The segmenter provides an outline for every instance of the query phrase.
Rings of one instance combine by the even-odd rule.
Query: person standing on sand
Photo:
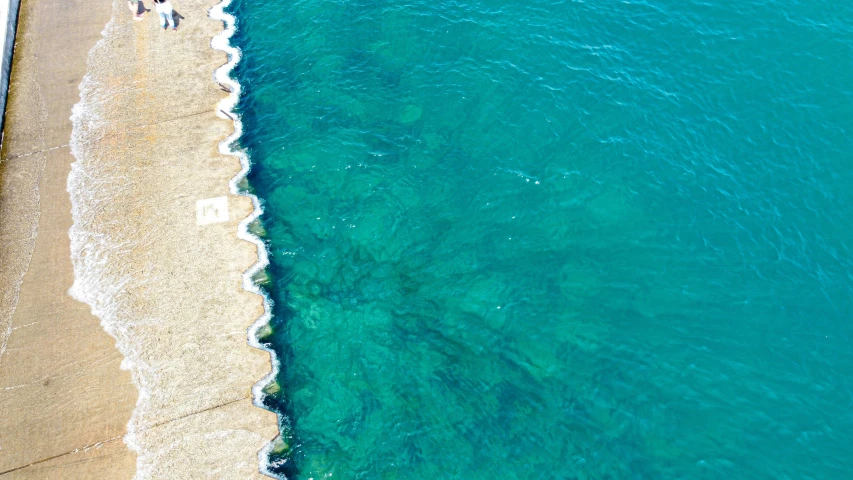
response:
[[[133,17],[136,22],[142,20],[145,12],[144,5],[143,6],[143,10],[141,13],[139,10],[139,0],[128,0],[128,6],[130,10],[134,17]]]
[[[171,4],[169,0],[153,0],[155,4],[155,7],[160,17],[161,26],[164,30],[167,29],[167,21],[169,26],[171,26],[173,31],[178,30],[173,16],[173,9]]]

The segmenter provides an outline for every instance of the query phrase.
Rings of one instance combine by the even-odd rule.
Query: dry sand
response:
[[[275,415],[253,406],[250,388],[270,370],[269,354],[247,346],[246,328],[263,313],[262,298],[241,289],[241,274],[258,259],[255,245],[236,239],[237,224],[253,210],[249,199],[229,195],[228,181],[241,169],[237,158],[220,155],[216,147],[234,128],[215,114],[216,105],[225,95],[212,80],[213,70],[225,62],[225,55],[210,48],[211,39],[223,25],[206,17],[212,1],[174,0],[175,9],[182,17],[179,32],[162,31],[152,10],[143,22],[133,22],[123,0],[108,8],[88,3],[23,0],[0,174],[0,288],[0,339],[9,338],[0,360],[0,478],[129,478],[227,478],[258,478],[257,452],[277,434]],[[227,196],[229,221],[199,225],[196,216],[197,200]],[[72,281],[72,260],[76,278],[71,292],[90,306],[76,302],[65,293]],[[86,57],[111,13],[113,18],[102,39]],[[69,143],[77,159],[65,190],[70,161]],[[67,117],[77,100],[73,134]]]

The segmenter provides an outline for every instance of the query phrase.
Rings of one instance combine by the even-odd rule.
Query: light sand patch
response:
[[[200,226],[209,224],[226,222],[229,220],[228,207],[228,197],[223,196],[212,198],[196,201],[196,224]]]
[[[140,394],[124,440],[138,453],[137,478],[250,478],[259,476],[258,452],[278,433],[275,415],[252,405],[252,386],[271,371],[270,355],[247,345],[248,328],[264,313],[263,298],[243,289],[242,274],[258,260],[257,245],[238,239],[239,222],[253,212],[252,200],[231,194],[229,182],[242,168],[238,158],[219,154],[219,144],[234,130],[231,120],[217,118],[217,103],[226,95],[212,79],[213,70],[226,62],[226,54],[211,48],[211,39],[222,30],[223,24],[206,17],[213,1],[184,0],[174,6],[183,17],[178,32],[163,32],[154,19],[134,23],[123,0],[113,4],[113,21],[105,28],[104,39],[90,52],[87,75],[81,85],[80,102],[74,107],[71,149],[77,160],[68,179],[74,225],[70,232],[75,281],[70,294],[89,305],[115,340]]]

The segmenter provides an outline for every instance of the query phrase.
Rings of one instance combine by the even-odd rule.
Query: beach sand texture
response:
[[[67,182],[74,225],[70,231],[71,262],[67,262],[68,243],[54,247],[51,262],[74,264],[73,297],[88,303],[114,341],[140,395],[127,380],[128,373],[117,369],[119,355],[101,328],[84,330],[74,312],[94,323],[86,308],[63,293],[71,279],[54,291],[40,291],[46,282],[60,283],[62,268],[38,263],[47,206],[68,201],[64,188],[47,190],[37,183],[42,213],[30,268],[24,279],[6,352],[0,362],[4,411],[19,411],[26,419],[0,420],[0,472],[16,469],[9,478],[131,478],[135,470],[137,478],[259,478],[257,452],[277,434],[275,415],[253,406],[250,388],[271,370],[269,355],[246,344],[246,328],[263,313],[262,298],[243,289],[241,274],[258,259],[255,245],[236,238],[237,224],[253,210],[249,199],[229,194],[228,181],[241,169],[237,158],[218,154],[218,143],[234,130],[230,122],[216,117],[216,105],[225,95],[212,80],[213,70],[225,62],[225,54],[210,48],[211,37],[222,31],[222,23],[208,19],[209,1],[178,1],[173,4],[181,17],[179,32],[162,31],[152,10],[143,22],[133,22],[124,1],[116,1],[103,38],[89,53],[85,79],[66,80],[74,90],[73,134],[37,124],[60,148],[46,152],[42,163],[63,181],[68,167],[53,166],[51,157],[72,151],[76,159]],[[7,392],[29,374],[29,383],[40,384],[42,378],[33,366],[10,361],[24,347],[30,360],[46,371],[62,370],[70,386],[33,407]],[[63,48],[76,40],[56,17],[44,33],[57,41],[52,68],[65,69],[78,48]],[[66,453],[100,441],[108,443],[77,454],[103,459],[114,469],[74,471],[55,463]],[[228,196],[228,222],[197,225],[197,200]],[[95,442],[69,443],[48,430],[36,438],[29,418],[43,418],[44,427],[81,434],[101,415],[107,427],[92,428]],[[41,322],[23,310],[28,283],[35,285],[34,304],[60,297],[78,310],[58,307]],[[66,409],[75,385],[85,377],[83,389],[97,404],[76,405],[69,414],[78,424],[62,424],[53,411]],[[8,131],[4,158],[43,150],[25,130],[17,141]],[[67,366],[44,356],[44,338],[58,337],[52,349],[73,360]],[[17,227],[20,247],[2,255],[18,259],[26,251],[28,226]],[[90,30],[95,27],[90,5],[73,7]],[[135,467],[132,452],[120,443],[129,411],[126,404],[136,402],[124,439],[138,455]],[[89,351],[104,358],[93,367],[76,361]],[[10,112],[29,95],[24,88],[10,98]],[[4,160],[3,182],[7,185],[14,160]],[[28,68],[17,52],[14,77]],[[67,227],[58,222],[49,228],[61,237]],[[49,5],[38,5],[38,18],[47,17]],[[45,443],[44,452],[33,452],[30,444]],[[66,329],[50,323],[68,317]],[[70,103],[61,117],[67,127]],[[49,98],[41,104],[57,109]],[[46,179],[38,171],[30,177]],[[51,62],[35,54],[36,61]],[[67,217],[68,205],[59,209]]]

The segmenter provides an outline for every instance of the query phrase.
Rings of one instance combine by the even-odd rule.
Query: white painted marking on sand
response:
[[[196,202],[197,212],[197,225],[203,225],[226,222],[229,220],[228,207],[228,198],[225,196],[199,200]]]

